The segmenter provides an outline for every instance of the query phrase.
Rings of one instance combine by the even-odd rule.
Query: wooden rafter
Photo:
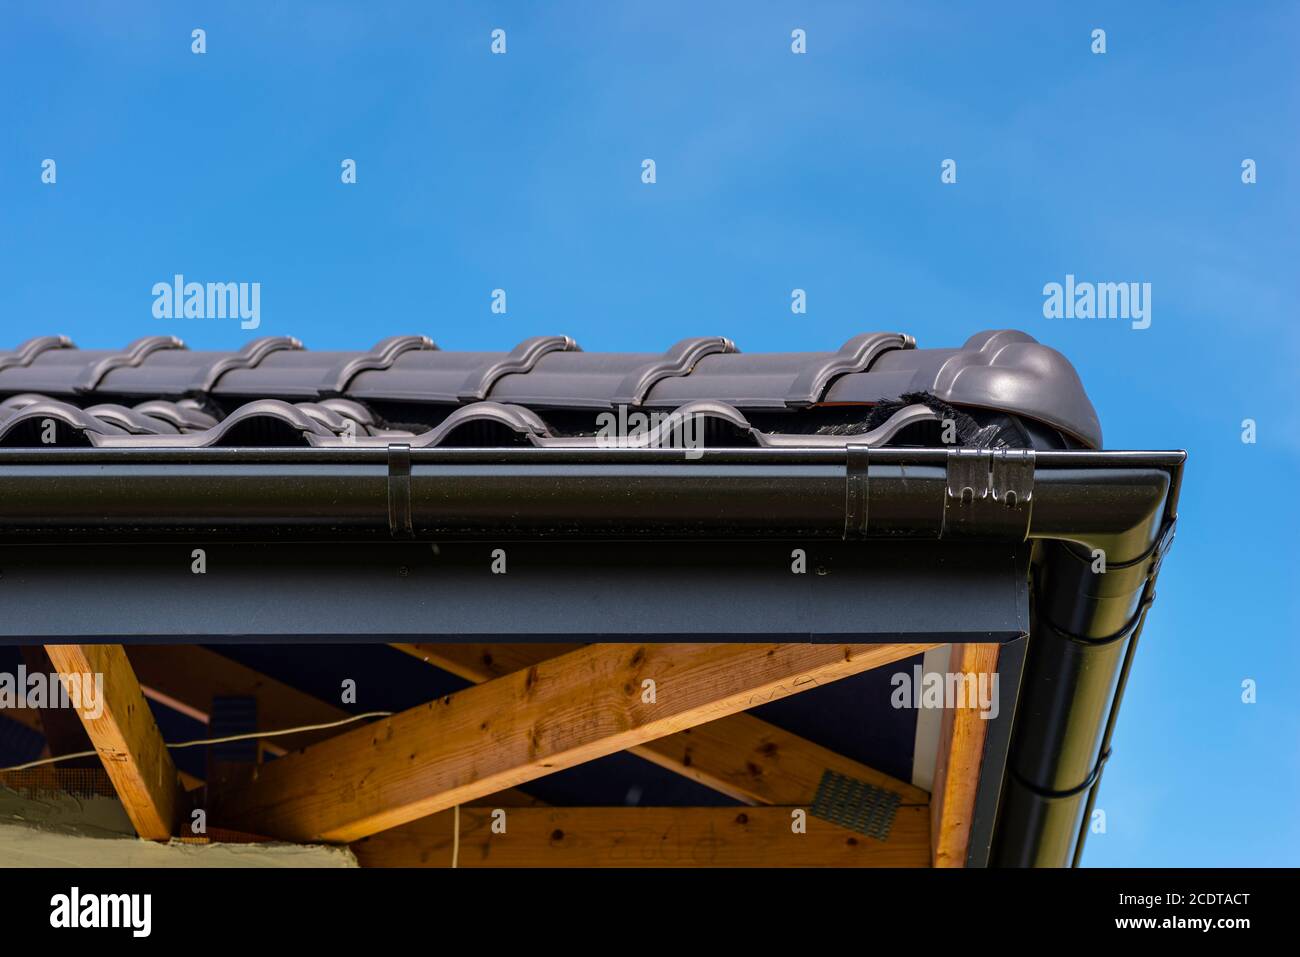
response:
[[[927,804],[930,796],[924,790],[836,753],[749,714],[741,712],[630,748],[630,752],[729,796],[752,805],[799,805],[812,801],[823,774],[828,770],[898,793],[902,804]],[[467,680],[482,683],[579,649],[581,645],[543,644],[427,643],[393,645],[398,649]]]
[[[746,713],[737,714],[631,748],[630,752],[745,803],[795,806],[811,802],[824,773],[828,770],[898,793],[902,804],[928,804],[928,792],[831,751]],[[206,722],[211,700],[217,695],[250,695],[257,698],[261,725],[269,728],[327,722],[344,717],[348,713],[201,646],[128,646],[128,653],[146,696]],[[574,644],[543,644],[442,643],[393,645],[398,649],[476,684],[517,671],[582,647]],[[276,740],[301,747],[341,732],[330,729]],[[273,753],[285,753],[286,749],[271,741],[266,747]]]
[[[263,766],[251,785],[216,795],[212,817],[225,826],[296,840],[351,841],[587,761],[925,651],[933,645],[677,644],[643,645],[591,645],[322,742]]]
[[[71,695],[73,682],[85,675],[103,677],[102,711],[97,716],[83,709],[79,714],[90,740],[99,753],[104,766],[125,809],[140,838],[166,840],[173,836],[183,800],[179,777],[122,646],[118,645],[49,645],[45,648]]]
[[[505,833],[494,833],[490,808],[461,808],[458,859],[460,867],[780,867],[831,866],[927,867],[930,849],[928,807],[899,807],[888,840],[881,841],[807,815],[805,833],[795,833],[791,807],[698,808],[612,807],[507,809],[503,818]],[[363,867],[450,867],[456,838],[453,812],[445,811],[354,843],[352,847]]]
[[[965,867],[988,723],[981,715],[978,703],[967,697],[956,707],[946,708],[943,714],[933,785],[931,813],[932,864],[936,867]],[[1000,646],[993,643],[953,644],[948,666],[949,673],[967,675],[991,674],[996,671]]]

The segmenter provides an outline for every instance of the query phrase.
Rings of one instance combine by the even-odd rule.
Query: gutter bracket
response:
[[[948,456],[941,538],[976,538],[1022,542],[1027,539],[1031,521],[1034,484],[1035,453],[1031,450],[998,450],[952,449]]]
[[[395,538],[413,538],[414,534],[411,507],[411,446],[407,444],[392,444],[387,447],[387,483],[388,515],[390,534]]]
[[[1160,571],[1164,560],[1173,542],[1176,533],[1177,519],[1176,515],[1166,521],[1157,540],[1152,558],[1152,563],[1147,576],[1147,581],[1153,584]]]
[[[867,537],[868,529],[869,477],[870,446],[849,444],[846,448],[846,478],[843,540],[859,540]]]
[[[1111,757],[1111,750],[1106,747],[1098,756],[1090,772],[1081,784],[1062,790],[1053,790],[1036,785],[1026,779],[1013,768],[1010,772],[1021,786],[1043,800],[1048,801],[1068,800],[1091,791],[1099,784],[1106,763]],[[1090,823],[1087,819],[1090,815],[1084,814],[1084,828]]]

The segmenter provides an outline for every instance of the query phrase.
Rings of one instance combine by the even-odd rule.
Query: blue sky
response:
[[[1190,453],[1177,542],[1160,580],[1099,802],[1109,829],[1088,841],[1088,865],[1300,864],[1300,717],[1295,508],[1300,429],[1289,410],[1300,352],[1297,316],[1298,9],[1294,4],[1126,3],[1060,4],[862,3],[33,3],[8,1],[0,12],[0,334],[6,347],[39,333],[65,332],[83,347],[115,347],[145,334],[175,333],[195,348],[235,348],[251,336],[294,334],[312,348],[366,348],[390,333],[425,332],[445,348],[505,349],[528,335],[566,332],[589,350],[658,351],[686,335],[727,334],[746,351],[832,349],[858,331],[905,330],[925,346],[955,346],[978,329],[1016,327],[1063,351],[1081,371],[1112,448],[1186,448]],[[180,271],[193,280],[261,282],[262,327],[249,333],[230,320],[154,320],[150,287]],[[1044,319],[1042,287],[1070,273],[1082,280],[1151,282],[1152,327],[1137,332],[1121,321]],[[790,53],[791,29],[807,30],[807,55]],[[507,290],[508,314],[489,312],[492,289]],[[1258,704],[1240,703],[1242,679],[1258,681]],[[790,313],[793,288],[807,290],[808,314]],[[507,54],[489,53],[492,29],[506,29]],[[1258,420],[1258,443],[1241,443],[1241,420]],[[340,183],[342,159],[357,161],[357,184]],[[957,183],[940,183],[940,162],[957,160]],[[207,30],[207,53],[191,53],[192,29]],[[57,184],[40,182],[43,159],[57,161]],[[1258,183],[1240,182],[1244,158],[1257,161]],[[1090,52],[1092,29],[1106,30],[1107,53]],[[656,160],[657,183],[641,183],[642,159]]]

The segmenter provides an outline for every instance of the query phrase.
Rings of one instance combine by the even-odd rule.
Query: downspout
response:
[[[1167,489],[1151,496],[1151,510],[1131,524],[1043,543],[1035,575],[1033,626],[991,863],[1002,866],[1059,866],[1078,865],[1141,627],[1154,596],[1154,581],[1173,535],[1182,465],[1180,460],[1170,471]],[[1102,484],[1097,505],[1118,490]]]

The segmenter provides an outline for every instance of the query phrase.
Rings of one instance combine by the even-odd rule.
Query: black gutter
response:
[[[576,537],[694,537],[1043,540],[1036,551],[1034,620],[990,859],[994,864],[1062,866],[1081,853],[1080,814],[1091,808],[1141,623],[1149,606],[1160,559],[1171,538],[1184,453],[1061,451],[978,453],[940,449],[705,449],[688,456],[680,449],[412,449],[397,445],[388,449],[0,449],[0,541],[178,537],[298,539]],[[1093,573],[1093,549],[1105,550],[1106,572]]]
[[[223,449],[181,450],[0,449],[0,534],[71,532],[91,535],[206,534],[254,537],[257,530],[285,535],[388,536],[409,517],[414,534],[495,537],[567,529],[576,536],[655,532],[669,536],[844,537],[852,487],[858,490],[860,516],[848,516],[858,538],[944,538],[949,451],[937,449],[856,449],[867,460],[856,470],[845,450],[709,449],[691,461],[675,450],[436,449]],[[1158,508],[1183,453],[1029,452],[1034,489],[1027,531],[1032,538],[1070,538],[1089,543],[1128,533]]]

